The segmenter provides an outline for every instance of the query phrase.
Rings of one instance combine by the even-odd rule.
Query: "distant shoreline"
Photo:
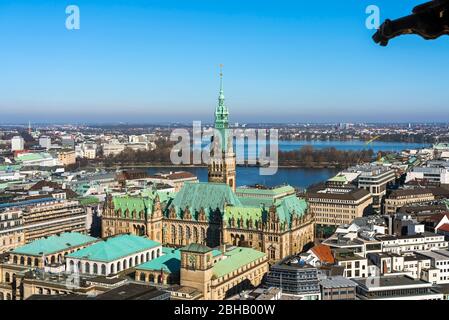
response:
[[[106,166],[102,165],[96,166],[90,166],[79,168],[82,169],[87,169],[100,168],[108,170],[126,169],[143,168],[171,168],[175,169],[192,168],[207,168],[207,165],[184,165],[162,164],[125,164],[127,165],[122,165]],[[278,168],[293,169],[338,169],[341,167],[337,165],[320,165],[312,166],[290,165],[278,165]],[[260,168],[260,166],[252,165],[237,165],[237,168],[248,168],[252,167],[256,168]]]

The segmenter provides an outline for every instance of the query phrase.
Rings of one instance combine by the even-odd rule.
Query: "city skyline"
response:
[[[445,55],[449,47],[445,37],[429,43],[414,35],[395,40],[388,48],[379,47],[370,39],[374,31],[365,28],[367,1],[346,1],[344,5],[327,1],[317,4],[288,1],[278,2],[268,1],[239,3],[235,1],[219,2],[199,1],[187,4],[177,1],[134,1],[132,5],[122,1],[112,1],[106,5],[98,1],[76,1],[80,9],[81,30],[67,30],[64,25],[66,4],[49,1],[25,5],[7,1],[0,1],[0,40],[8,50],[0,52],[4,77],[0,79],[0,106],[3,115],[0,123],[118,123],[143,123],[211,121],[210,112],[216,104],[219,84],[219,64],[224,63],[224,87],[227,104],[234,114],[230,122],[254,122],[255,112],[259,122],[297,123],[350,122],[440,122],[449,115],[446,106],[449,94],[444,87],[444,76],[449,70]],[[382,19],[400,17],[421,1],[412,0],[395,3],[376,1]]]

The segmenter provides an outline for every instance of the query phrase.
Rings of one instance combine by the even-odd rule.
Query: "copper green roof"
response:
[[[179,272],[180,268],[180,261],[181,257],[180,252],[181,251],[173,249],[167,250],[164,247],[163,251],[163,255],[154,259],[137,266],[136,267],[137,270],[162,271],[161,270],[167,273],[175,273]]]
[[[128,234],[124,234],[112,237],[111,237],[68,255],[67,257],[96,261],[109,262],[146,250],[159,246],[161,244],[147,238]]]
[[[230,226],[231,219],[233,218],[237,227],[242,228],[247,228],[249,221],[252,221],[253,227],[257,227],[259,223],[263,223],[267,221],[268,213],[270,206],[261,206],[257,207],[243,206],[230,206],[226,207],[224,215],[224,221]],[[271,203],[276,207],[276,213],[278,216],[282,226],[290,228],[293,217],[295,214],[301,217],[306,213],[307,207],[307,203],[305,199],[301,199],[293,194],[275,200]],[[242,223],[243,221],[243,225],[239,225]]]
[[[23,246],[17,248],[12,251],[13,253],[29,255],[38,256],[46,255],[70,249],[70,248],[88,244],[98,240],[99,239],[86,235],[79,233],[73,232],[71,233],[64,233],[36,240],[30,243]]]
[[[81,205],[89,205],[98,204],[100,202],[98,198],[94,196],[89,196],[80,198],[77,199]]]
[[[291,186],[287,185],[271,189],[245,188],[237,188],[236,193],[241,203],[245,206],[259,207],[263,205],[263,206],[268,207],[272,205],[275,199],[287,195],[291,194],[295,194],[295,189]]]
[[[306,213],[307,207],[307,203],[305,199],[301,199],[294,195],[290,195],[276,201],[275,204],[276,208],[276,212],[280,219],[281,223],[285,223],[289,226],[291,226],[291,221],[294,213],[300,217],[302,217]]]
[[[29,161],[43,160],[44,159],[52,158],[52,156],[48,153],[42,152],[44,153],[30,153],[20,154],[16,157],[16,161],[18,162]]]
[[[223,254],[227,257],[214,264],[213,268],[213,274],[218,278],[231,273],[236,270],[252,262],[264,257],[267,254],[250,248],[237,247]]]
[[[248,227],[248,222],[251,220],[253,224],[253,227],[257,227],[259,223],[263,223],[266,219],[266,215],[268,214],[267,208],[257,207],[241,207],[243,206],[235,207],[229,206],[225,208],[224,219],[229,225],[232,218],[235,220],[236,226],[240,227],[244,228]],[[243,225],[240,226],[240,221],[243,221]]]
[[[150,215],[152,214],[154,199],[148,197],[132,196],[117,196],[113,197],[113,203],[115,211],[121,210],[124,216],[126,209],[131,213],[140,213],[142,212],[146,215]]]
[[[295,189],[291,186],[289,185],[285,185],[270,189],[265,189],[253,188],[241,187],[236,189],[236,193],[240,195],[241,194],[264,196],[272,197],[286,193],[294,193]]]
[[[114,210],[116,211],[121,210],[123,216],[128,209],[130,213],[140,213],[142,212],[146,215],[151,216],[153,212],[153,208],[155,201],[156,197],[159,197],[161,203],[167,202],[174,197],[173,193],[162,192],[150,189],[148,189],[143,191],[141,195],[137,196],[132,196],[128,195],[122,196],[114,196],[113,199]]]
[[[224,211],[225,204],[230,205],[242,205],[231,188],[227,184],[221,183],[194,183],[186,182],[179,192],[175,196],[167,205],[165,214],[168,215],[171,207],[175,209],[178,218],[182,218],[183,212],[188,207],[194,219],[198,219],[198,215],[201,209],[204,209],[207,221],[212,218],[212,213],[217,211],[223,213]]]
[[[199,253],[206,253],[212,251],[212,249],[204,245],[196,243],[192,243],[180,249],[180,251],[194,252]]]

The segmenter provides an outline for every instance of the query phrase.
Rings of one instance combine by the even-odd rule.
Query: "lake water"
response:
[[[236,180],[237,186],[243,186],[248,185],[261,184],[272,187],[287,183],[291,185],[302,189],[314,184],[321,182],[328,179],[338,173],[338,170],[334,169],[283,168],[279,168],[275,175],[265,176],[259,174],[259,168],[255,167],[237,167],[237,176]],[[208,178],[207,167],[188,167],[184,168],[156,167],[146,169],[151,175],[163,171],[189,171],[198,177],[201,182],[206,182]]]
[[[396,152],[408,149],[414,149],[432,146],[430,144],[398,142],[388,142],[374,141],[370,143],[358,140],[342,141],[322,141],[314,140],[310,141],[302,140],[296,141],[279,141],[278,148],[281,151],[289,151],[301,149],[303,147],[309,145],[316,149],[322,149],[334,147],[335,149],[345,151],[350,151],[367,150],[372,149],[374,154],[376,154],[380,151],[389,152]],[[257,145],[250,148],[248,148],[248,142],[237,144],[234,140],[234,149],[238,157],[248,159],[248,155],[255,159],[259,153],[259,149]],[[210,148],[210,142],[203,142],[201,147],[203,150]],[[266,150],[269,150],[268,145]]]
[[[259,168],[255,167],[237,167],[237,186],[260,184],[272,187],[287,183],[295,187],[302,188],[306,188],[309,186],[326,180],[338,173],[338,169],[321,169],[299,168],[279,168],[276,174],[271,176],[264,176],[259,174]],[[429,146],[429,144],[393,142],[381,142],[375,141],[369,144],[363,141],[354,140],[350,141],[279,141],[279,150],[287,151],[299,149],[303,146],[311,144],[314,148],[319,149],[334,147],[339,150],[354,150],[372,149],[374,153],[381,151],[390,151],[395,152],[407,149],[414,149]],[[191,172],[197,176],[200,181],[207,181],[207,167],[185,168],[180,169],[165,167],[158,167],[156,168],[148,168],[149,173],[152,174],[163,171],[171,171],[182,170]]]
[[[372,149],[375,154],[379,151],[387,151],[394,152],[401,151],[407,149],[414,149],[426,147],[431,146],[430,144],[414,143],[396,142],[388,142],[374,141],[368,144],[364,141],[357,140],[345,141],[309,141],[302,140],[298,141],[279,141],[279,150],[285,151],[289,151],[293,150],[298,149],[306,145],[310,145],[317,149],[329,148],[333,147],[339,150],[347,150],[354,151],[366,149]]]

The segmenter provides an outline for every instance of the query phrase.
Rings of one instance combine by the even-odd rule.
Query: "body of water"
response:
[[[399,142],[388,142],[374,141],[370,143],[358,140],[340,141],[299,140],[297,141],[279,141],[278,146],[278,151],[291,151],[300,149],[305,146],[311,146],[315,149],[335,148],[335,149],[343,151],[355,151],[372,149],[374,154],[376,154],[380,151],[389,152],[397,152],[408,149],[417,149],[431,146],[430,144]],[[238,146],[234,141],[234,149],[238,157],[248,159],[249,154],[254,160],[259,153],[259,149],[257,145],[249,148],[246,140],[245,144],[239,142]],[[210,143],[204,142],[202,146],[202,150],[210,148]],[[267,145],[267,151],[270,149]]]
[[[271,187],[287,184],[300,188],[306,188],[309,186],[326,180],[338,173],[338,170],[333,169],[279,168],[275,175],[265,176],[259,174],[259,168],[255,167],[237,167],[237,176],[236,180],[237,186],[241,186],[258,184],[262,184]],[[153,167],[147,169],[150,174],[154,174],[159,172],[180,171],[187,171],[192,173],[198,177],[201,182],[207,182],[208,178],[207,167],[185,167],[181,168],[165,167]]]
[[[340,170],[334,169],[291,168],[279,168],[276,174],[271,176],[264,176],[259,174],[259,168],[255,167],[237,167],[237,186],[260,184],[272,187],[284,184],[288,184],[300,188],[306,188],[314,184],[324,181],[337,174]],[[354,140],[350,141],[304,141],[279,141],[279,150],[285,151],[296,150],[307,145],[312,145],[314,148],[319,149],[334,147],[339,150],[349,150],[354,151],[366,149],[372,149],[374,153],[381,151],[385,151],[396,152],[407,149],[415,149],[430,146],[429,144],[412,143],[392,142],[381,142],[375,141],[369,144],[363,141]],[[198,177],[200,181],[206,182],[208,178],[207,167],[187,167],[183,168],[161,167],[148,168],[148,172],[152,174],[164,171],[178,171],[182,170],[191,172]]]
[[[414,149],[428,147],[432,144],[415,143],[397,142],[390,142],[374,141],[368,144],[367,142],[358,140],[342,141],[312,141],[300,140],[298,141],[279,141],[279,150],[285,151],[289,151],[299,149],[304,146],[310,145],[314,148],[319,149],[329,148],[333,147],[339,150],[356,151],[366,149],[372,149],[374,153],[381,151],[397,152],[408,149]]]

